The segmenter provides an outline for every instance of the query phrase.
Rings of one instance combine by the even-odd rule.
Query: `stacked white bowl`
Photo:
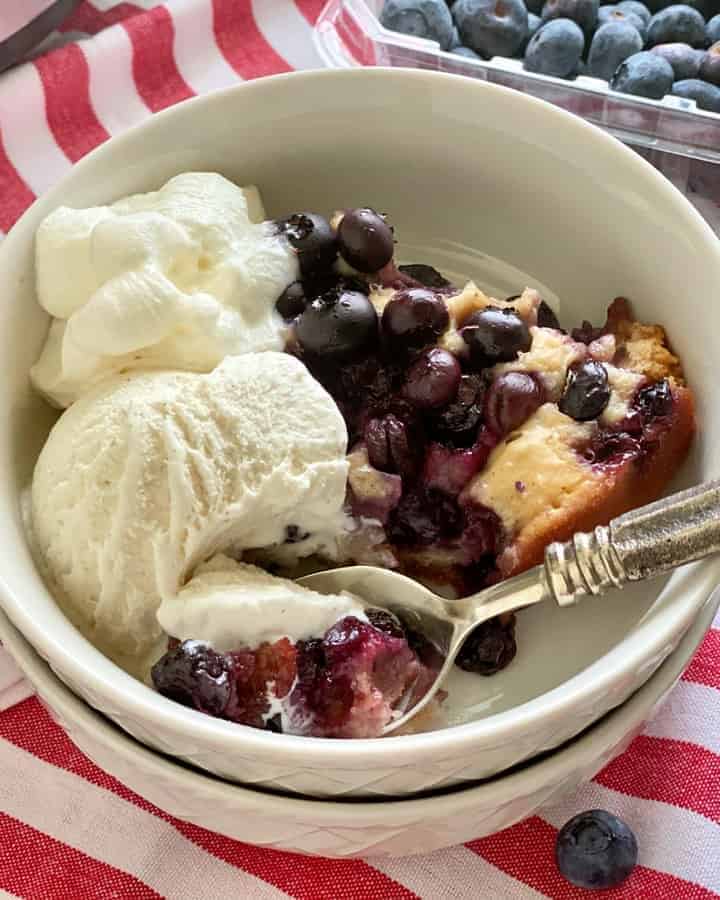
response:
[[[666,326],[697,396],[700,433],[679,486],[720,475],[720,459],[710,451],[720,437],[720,407],[714,395],[714,361],[720,354],[719,318],[711,300],[720,281],[720,245],[700,216],[667,181],[628,149],[581,120],[518,93],[461,78],[419,71],[370,69],[296,74],[262,80],[179,105],[100,148],[78,164],[64,181],[35,204],[0,246],[0,275],[5,295],[0,311],[0,351],[6,364],[0,399],[5,425],[0,440],[0,528],[4,534],[0,600],[8,618],[78,698],[72,699],[55,680],[46,702],[83,713],[83,734],[112,732],[100,762],[111,769],[112,747],[130,747],[169,773],[179,771],[171,760],[142,750],[80,703],[79,697],[148,747],[247,787],[313,798],[396,798],[465,787],[562,745],[640,689],[686,636],[684,662],[707,625],[707,600],[720,575],[720,563],[710,560],[675,573],[671,578],[584,603],[567,611],[538,607],[519,614],[517,658],[505,671],[486,679],[457,671],[450,684],[449,725],[433,732],[369,741],[332,741],[261,732],[204,716],[163,698],[116,667],[76,631],[49,595],[34,565],[23,527],[20,499],[54,415],[30,389],[27,372],[38,355],[49,323],[34,294],[33,241],[38,222],[57,205],[89,206],[152,189],[183,170],[219,171],[240,183],[259,185],[270,215],[362,205],[382,208],[396,228],[400,261],[429,262],[456,276],[473,277],[493,294],[506,297],[529,283],[560,302],[561,319],[600,321],[612,297],[629,296],[639,317]],[[532,811],[532,803],[518,803],[516,775],[492,780],[512,819]],[[27,650],[22,659],[29,667],[49,685],[50,675]],[[354,852],[322,845],[323,852]],[[495,816],[493,828],[509,823]]]

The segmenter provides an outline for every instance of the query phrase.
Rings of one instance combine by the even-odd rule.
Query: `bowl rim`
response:
[[[626,637],[596,661],[553,689],[511,708],[479,720],[424,733],[347,741],[269,733],[207,716],[166,699],[112,663],[114,678],[110,680],[98,672],[93,660],[109,660],[86,639],[87,653],[78,658],[67,653],[60,636],[48,633],[29,613],[18,590],[9,585],[4,572],[0,572],[0,602],[11,619],[39,652],[76,683],[86,684],[93,695],[113,699],[113,707],[122,709],[124,715],[150,721],[182,739],[191,733],[195,741],[228,752],[253,752],[320,768],[329,754],[335,764],[348,768],[364,768],[396,751],[405,761],[436,751],[470,749],[479,739],[502,741],[518,729],[526,731],[541,722],[564,717],[569,710],[631,675],[688,629],[700,602],[689,608],[671,602],[649,623],[642,619]],[[546,126],[594,145],[598,153],[615,160],[663,204],[667,213],[683,221],[689,240],[705,249],[708,268],[714,265],[720,282],[720,242],[705,221],[674,185],[637,154],[594,125],[544,101],[501,86],[446,73],[410,69],[377,67],[345,70],[317,70],[287,73],[246,82],[169,107],[97,147],[79,162],[56,186],[35,201],[13,227],[0,246],[0,269],[27,237],[25,233],[37,215],[67,201],[65,195],[81,182],[86,170],[121,156],[125,146],[135,144],[142,135],[161,131],[170,120],[189,120],[197,108],[225,107],[236,95],[263,97],[292,86],[300,92],[327,91],[347,79],[368,82],[369,92],[410,84],[429,91],[435,88],[465,93],[469,102],[502,103],[504,109],[521,110],[528,123],[541,118]],[[720,580],[720,560],[708,560],[693,567],[704,574],[707,592]],[[66,619],[68,627],[77,635],[79,631]],[[307,755],[308,746],[314,747],[311,760]]]
[[[564,745],[539,759],[531,759],[518,765],[513,771],[464,786],[451,787],[418,797],[380,797],[371,799],[327,799],[271,792],[229,781],[178,761],[141,743],[70,690],[0,609],[0,636],[23,672],[33,684],[41,684],[41,701],[74,723],[80,722],[108,749],[120,754],[130,764],[138,759],[164,778],[172,777],[181,782],[191,781],[201,790],[211,792],[220,802],[227,801],[227,793],[252,801],[277,814],[323,814],[331,820],[352,811],[353,822],[362,825],[383,824],[390,810],[416,816],[423,811],[436,817],[442,813],[455,814],[474,806],[483,795],[496,796],[498,804],[537,790],[540,784],[552,783],[566,774],[583,759],[587,762],[599,759],[598,748],[615,749],[638,723],[629,724],[637,714],[644,722],[681,677],[707,633],[720,606],[720,586],[707,595],[694,621],[676,648],[649,679],[622,704],[609,712]]]

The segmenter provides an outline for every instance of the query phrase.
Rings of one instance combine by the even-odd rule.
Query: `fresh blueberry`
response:
[[[625,59],[642,50],[643,40],[635,27],[620,21],[614,21],[601,26],[593,37],[588,56],[588,67],[590,75],[609,81],[619,66]]]
[[[318,297],[307,307],[297,320],[296,334],[301,347],[312,356],[340,359],[346,358],[370,346],[377,335],[377,314],[373,305],[366,295],[359,292],[340,289]]]
[[[277,221],[277,228],[287,239],[297,254],[302,275],[311,275],[318,270],[329,268],[337,257],[337,245],[335,233],[326,219],[316,213],[305,212],[293,214]]]
[[[695,9],[685,4],[675,4],[659,11],[651,18],[647,32],[647,43],[649,47],[659,44],[677,42],[686,43],[693,47],[704,47],[706,41],[704,17]]]
[[[720,14],[714,16],[707,22],[706,29],[706,34],[707,40],[711,45],[719,41],[720,41]]]
[[[519,428],[543,403],[545,399],[544,390],[537,380],[527,373],[510,371],[500,374],[493,381],[485,396],[484,417],[489,428],[498,435],[505,435]]]
[[[520,49],[523,54],[529,42],[537,31],[542,27],[543,23],[539,15],[532,13],[528,13],[528,27],[526,36]]]
[[[461,46],[461,41],[459,33],[457,26],[453,25],[453,33],[452,38],[451,45],[450,49],[454,50],[459,46]]]
[[[507,362],[516,359],[519,353],[529,350],[531,343],[531,335],[526,324],[513,309],[505,309],[488,307],[471,315],[460,332],[475,361],[484,366],[491,365],[497,362]]]
[[[631,25],[636,29],[643,39],[646,31],[646,24],[642,18],[633,12],[620,10],[616,5],[606,5],[600,7],[598,13],[598,26],[618,22]],[[638,49],[642,49],[642,45]]]
[[[286,321],[291,321],[303,312],[307,303],[307,299],[302,282],[296,281],[289,285],[283,292],[276,303],[276,309]]]
[[[429,289],[421,288],[409,288],[396,293],[384,308],[382,316],[382,332],[392,347],[403,350],[419,350],[435,342],[449,325],[449,316],[447,307],[444,301]]]
[[[623,821],[603,810],[592,810],[577,815],[565,824],[558,834],[556,842],[555,853],[558,868],[564,877],[574,885],[587,889],[605,889],[621,884],[630,874],[637,863],[638,849],[636,838],[630,829]]]
[[[569,370],[563,394],[558,404],[560,411],[578,421],[586,421],[597,418],[603,411],[609,402],[610,394],[607,371],[602,364],[592,361],[585,361],[575,366]]]
[[[560,77],[567,77],[575,73],[583,52],[585,40],[582,30],[577,23],[568,19],[556,19],[542,26],[533,36],[529,42],[525,52],[524,67],[528,71]]]
[[[394,252],[393,232],[383,216],[368,208],[358,208],[346,212],[339,225],[337,238],[340,253],[344,260],[360,272],[369,273],[377,272],[391,260]]]
[[[695,100],[698,108],[716,113],[720,113],[720,87],[698,79],[688,79],[675,82],[672,88],[672,94],[687,99]]]
[[[597,0],[547,0],[542,9],[542,21],[546,22],[557,19],[570,19],[578,24],[586,34],[591,32],[597,21],[599,5]]]
[[[620,0],[622,1],[616,4],[618,10],[625,12],[630,12],[636,15],[643,20],[646,27],[649,22],[652,14],[647,6],[638,0]]]
[[[709,82],[714,85],[720,85],[720,40],[709,48],[701,61],[699,72],[699,77],[705,81]]]
[[[642,51],[631,56],[622,63],[614,74],[610,84],[613,90],[633,95],[655,99],[660,99],[670,92],[674,79],[674,74],[671,64],[664,59],[648,51]]]
[[[667,60],[671,65],[676,80],[691,79],[698,77],[701,63],[705,55],[704,51],[695,49],[684,43],[671,43],[667,44],[659,44],[652,48],[651,52]]]
[[[437,409],[449,405],[457,394],[461,376],[460,364],[452,354],[445,350],[435,347],[423,352],[412,364],[407,373],[403,393],[407,400],[420,409]]]
[[[452,48],[452,53],[469,58],[479,60],[483,58],[471,48],[460,45]]]
[[[453,13],[464,45],[473,49],[483,57],[505,56],[510,57],[516,54],[522,44],[527,31],[527,10],[522,0],[457,0],[453,8]]]
[[[386,28],[416,37],[424,38],[436,41],[444,51],[452,47],[454,27],[451,14],[445,0],[386,0],[381,16],[381,22]]]

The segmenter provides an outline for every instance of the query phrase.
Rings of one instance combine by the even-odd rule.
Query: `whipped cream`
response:
[[[284,353],[267,352],[226,358],[212,373],[147,372],[109,379],[85,394],[60,417],[39,456],[32,485],[32,517],[34,533],[52,589],[90,638],[109,655],[143,654],[161,634],[155,614],[162,600],[175,595],[197,566],[219,551],[237,556],[252,548],[268,548],[266,557],[298,558],[318,551],[332,557],[342,526],[347,473],[345,424],[334,401],[296,358]]]
[[[326,595],[315,592],[286,579],[274,576],[252,565],[237,562],[221,554],[198,567],[191,579],[176,596],[164,598],[157,614],[158,621],[166,633],[180,640],[203,640],[222,652],[245,646],[253,648],[266,641],[273,642],[285,636],[295,641],[321,636],[340,619],[350,614],[366,621],[362,601],[350,594]]]
[[[288,284],[300,277],[296,253],[265,217],[260,195],[255,187],[240,188],[217,173],[188,173],[176,176],[156,192],[131,196],[108,206],[85,209],[58,208],[41,223],[36,236],[37,300],[53,317],[44,349],[30,376],[35,388],[56,406],[65,407],[105,377],[133,369],[164,368],[209,372],[226,356],[255,351],[283,349],[287,331],[274,303]]]

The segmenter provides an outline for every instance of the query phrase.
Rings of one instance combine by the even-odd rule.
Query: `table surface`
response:
[[[552,851],[558,824],[581,810],[602,807],[622,815],[635,830],[640,844],[640,864],[624,887],[599,895],[610,900],[703,900],[720,897],[720,617],[666,705],[627,751],[569,800],[497,835],[423,857],[377,862],[312,860],[241,844],[197,828],[189,829],[138,799],[84,757],[48,716],[5,653],[0,648],[0,895],[33,898],[197,898],[196,884],[204,884],[203,900],[235,896],[249,900],[279,897],[375,900],[400,898],[516,900],[545,897],[563,900],[592,896],[567,884],[556,872]],[[4,233],[35,198],[60,179],[76,161],[95,146],[172,103],[254,77],[321,65],[311,43],[311,31],[324,0],[134,0],[86,0],[33,60],[0,76],[0,228]],[[124,835],[135,834],[119,864],[112,841],[122,818]]]

